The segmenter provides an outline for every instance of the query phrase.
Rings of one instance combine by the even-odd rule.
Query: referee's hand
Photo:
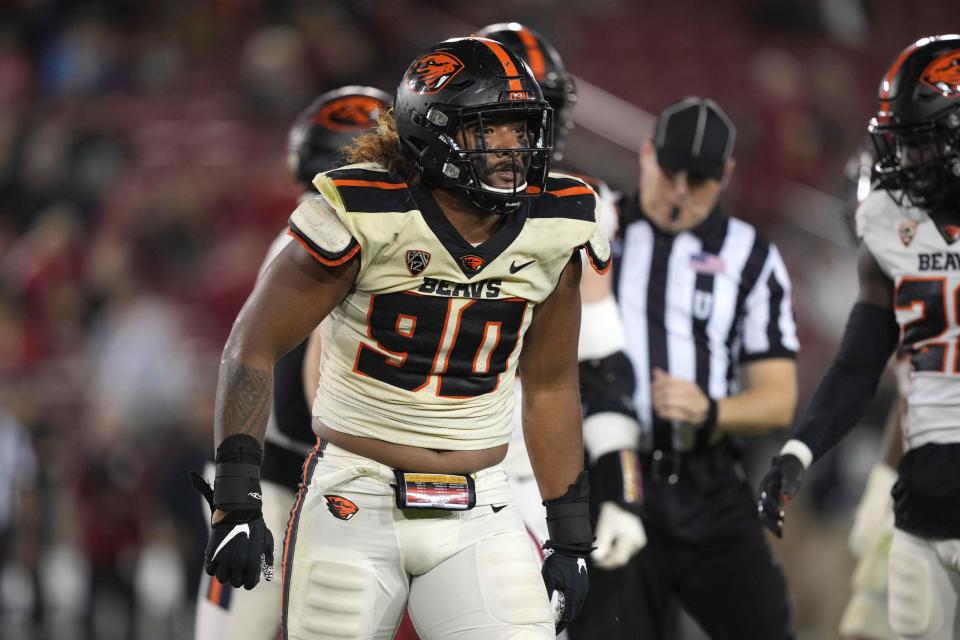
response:
[[[707,419],[709,413],[710,403],[709,399],[703,391],[694,382],[673,376],[658,368],[654,368],[651,395],[653,408],[657,415],[663,419],[685,423],[696,426],[703,424]]]
[[[804,467],[801,461],[795,455],[787,453],[774,457],[770,469],[761,482],[760,487],[760,495],[757,507],[759,517],[763,525],[778,537],[782,537],[782,532],[785,514],[783,509],[799,491],[804,473]]]

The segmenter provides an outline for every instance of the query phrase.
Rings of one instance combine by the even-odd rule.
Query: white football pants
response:
[[[901,640],[960,640],[960,539],[926,539],[895,528],[889,561],[889,617],[891,627]]]
[[[322,455],[312,454],[307,463],[307,484],[296,500],[283,555],[284,639],[392,639],[406,606],[422,640],[537,640],[554,638],[554,624],[536,553],[509,490],[506,474],[499,465],[473,474],[477,495],[476,507],[469,511],[401,510],[395,506],[393,469],[328,444]]]

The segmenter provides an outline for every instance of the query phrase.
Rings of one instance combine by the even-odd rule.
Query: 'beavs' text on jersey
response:
[[[578,179],[556,175],[547,179],[546,192],[517,214],[507,216],[489,239],[475,247],[463,239],[439,208],[428,189],[396,182],[379,165],[352,165],[322,174],[314,180],[322,199],[301,205],[290,218],[291,234],[325,264],[340,264],[359,252],[360,267],[353,290],[322,324],[321,382],[313,413],[325,424],[339,431],[408,445],[439,449],[481,449],[508,442],[513,414],[513,382],[524,335],[532,320],[533,308],[552,293],[573,253],[585,244],[598,268],[606,268],[610,253],[595,238],[596,198],[594,192]],[[336,253],[324,249],[324,241],[338,232],[320,219],[332,212],[350,235],[339,239]]]
[[[878,190],[871,193],[857,211],[857,232],[881,268],[894,283],[894,310],[901,329],[901,348],[910,355],[912,367],[904,432],[908,448],[913,449],[928,443],[960,443],[960,257],[955,246],[949,245],[927,214],[919,209],[898,206],[885,191]]]

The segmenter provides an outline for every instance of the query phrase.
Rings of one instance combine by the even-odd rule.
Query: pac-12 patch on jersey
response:
[[[416,446],[440,449],[480,449],[507,443],[512,427],[514,376],[523,338],[531,322],[533,308],[551,295],[572,255],[589,241],[601,269],[609,263],[609,251],[593,244],[597,203],[594,191],[575,178],[552,174],[547,181],[545,193],[505,219],[488,240],[475,246],[464,240],[439,208],[429,189],[396,181],[378,165],[352,165],[320,175],[315,182],[326,206],[298,208],[290,218],[291,233],[323,263],[337,263],[354,250],[361,261],[354,288],[322,324],[322,376],[313,414],[328,426],[339,431]],[[336,244],[316,234],[332,224],[315,220],[332,212],[349,233],[349,242],[338,235]]]

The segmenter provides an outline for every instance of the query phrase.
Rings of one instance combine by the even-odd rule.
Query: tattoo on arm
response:
[[[221,364],[216,398],[215,421],[215,445],[219,446],[223,439],[235,434],[248,434],[262,441],[265,433],[271,405],[273,379],[272,372],[254,368],[235,360],[224,360]]]

